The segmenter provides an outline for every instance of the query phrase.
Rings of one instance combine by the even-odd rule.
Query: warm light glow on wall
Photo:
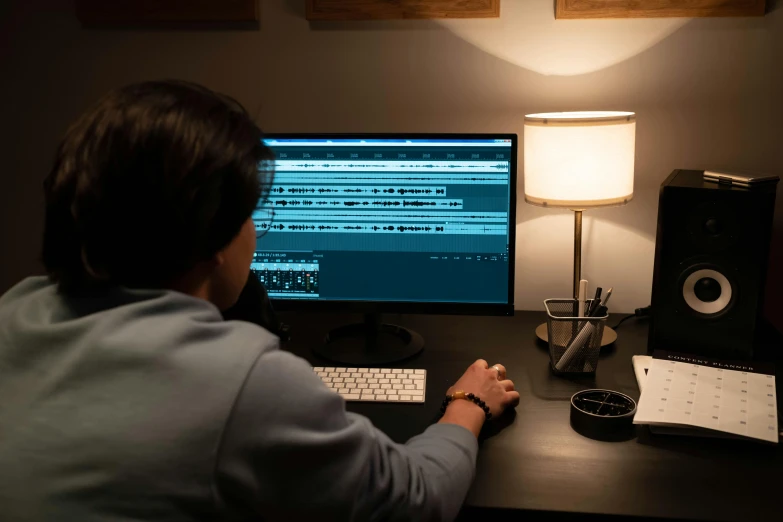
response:
[[[443,19],[434,22],[463,40],[491,55],[523,68],[543,75],[564,76],[581,75],[603,70],[630,59],[653,47],[690,22],[688,18],[600,19],[586,20],[557,20],[554,16],[554,3],[541,0],[510,0],[502,2],[501,17],[496,19],[471,20],[467,19]]]
[[[524,181],[526,202],[541,206],[580,209],[625,204],[633,198],[635,139],[635,114],[630,112],[564,112],[560,113],[532,114],[525,117],[524,138]]]

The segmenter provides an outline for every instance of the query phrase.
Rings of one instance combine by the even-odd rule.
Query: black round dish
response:
[[[571,398],[571,408],[570,419],[572,428],[579,433],[587,437],[602,440],[627,440],[633,433],[633,418],[636,411],[636,402],[627,395],[615,391],[598,389],[590,389],[575,393]]]

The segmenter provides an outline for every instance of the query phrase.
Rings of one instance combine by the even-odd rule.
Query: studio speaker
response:
[[[744,359],[752,356],[755,329],[762,308],[775,201],[776,181],[747,186],[705,180],[703,171],[675,170],[663,183],[660,189],[648,350],[661,349],[725,358]]]

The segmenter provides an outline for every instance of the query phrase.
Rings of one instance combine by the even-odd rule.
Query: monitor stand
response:
[[[387,364],[404,360],[418,354],[424,347],[424,340],[422,336],[414,331],[395,325],[381,323],[379,313],[365,314],[364,322],[345,325],[334,329],[328,333],[325,339],[325,344],[313,349],[316,354],[330,361],[355,366],[374,366]]]

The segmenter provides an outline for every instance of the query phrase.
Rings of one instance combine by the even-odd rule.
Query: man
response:
[[[43,257],[48,276],[28,278],[0,298],[0,512],[4,520],[152,521],[161,520],[447,520],[455,517],[472,479],[477,449],[476,438],[486,412],[468,400],[452,400],[440,422],[402,446],[393,442],[363,417],[346,412],[343,400],[322,384],[305,361],[278,349],[277,337],[249,322],[223,320],[219,312],[233,305],[246,283],[256,239],[251,213],[265,198],[272,181],[273,154],[263,145],[261,132],[237,102],[202,87],[182,82],[148,82],[125,87],[107,95],[68,130],[44,185],[46,206]],[[479,396],[495,417],[519,400],[503,367],[478,360],[453,387]]]

